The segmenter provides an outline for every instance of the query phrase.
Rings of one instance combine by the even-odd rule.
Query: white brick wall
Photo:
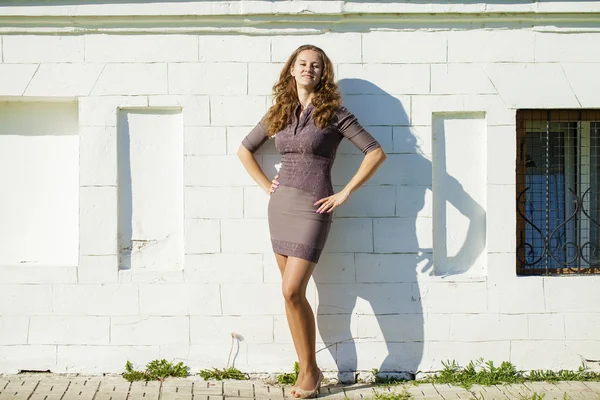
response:
[[[99,24],[98,32],[78,36],[56,32],[42,35],[23,26],[0,37],[0,99],[11,101],[79,101],[79,265],[0,265],[0,373],[29,369],[88,373],[121,372],[127,359],[140,366],[155,358],[180,359],[193,368],[219,367],[225,363],[233,331],[243,337],[236,366],[247,372],[287,371],[296,358],[285,316],[280,275],[270,246],[267,216],[268,196],[247,176],[235,154],[242,140],[271,105],[271,90],[288,56],[300,44],[311,43],[323,48],[334,62],[345,104],[388,152],[388,159],[376,176],[336,212],[327,246],[308,288],[308,298],[317,315],[318,361],[327,370],[351,371],[385,367],[429,371],[441,368],[440,360],[455,359],[462,364],[481,357],[499,362],[509,360],[519,368],[579,368],[581,357],[600,358],[598,279],[594,276],[568,277],[517,277],[515,270],[515,111],[519,108],[600,108],[599,83],[594,78],[600,59],[593,49],[599,35],[573,19],[561,22],[565,27],[523,26],[499,18],[482,30],[479,13],[516,13],[526,19],[541,9],[579,16],[598,9],[562,1],[547,5],[486,4],[486,11],[472,5],[376,4],[281,1],[277,3],[161,5],[141,2],[126,11],[118,5],[110,9],[117,15],[220,15],[227,24],[210,27],[147,28],[153,32],[113,32]],[[184,164],[172,167],[183,172],[184,247],[183,268],[169,270],[143,269],[119,270],[118,237],[119,233],[119,153],[123,128],[116,116],[122,108],[182,110]],[[432,152],[439,148],[432,113],[484,113],[487,132],[483,165],[472,165],[469,143],[463,143],[465,163],[488,171],[483,208],[486,214],[486,265],[474,275],[435,276],[432,220],[439,211],[434,208]],[[347,184],[364,158],[352,144],[344,140],[338,151],[332,179],[337,191]],[[278,22],[278,13],[302,15],[302,21],[321,20],[312,27],[292,18],[283,23],[236,26],[238,15],[258,14]],[[47,6],[5,6],[8,15],[47,15],[69,22],[50,2]],[[280,158],[271,139],[255,156],[271,179]],[[15,117],[0,111],[2,134],[14,135]],[[425,25],[395,19],[393,13],[424,13]],[[459,13],[471,23],[452,22],[444,12]],[[96,12],[84,4],[75,13],[92,16]],[[335,32],[322,30],[328,17],[336,24]],[[1,171],[0,187],[5,176],[15,171]]]

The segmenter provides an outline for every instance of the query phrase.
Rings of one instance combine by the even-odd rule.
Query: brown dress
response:
[[[298,120],[299,104],[290,124],[275,135],[275,145],[282,157],[278,180],[280,185],[271,196],[268,207],[268,216],[271,240],[274,252],[283,255],[296,257],[317,263],[326,241],[332,220],[332,213],[316,213],[318,207],[313,204],[318,200],[334,194],[331,178],[331,170],[339,144],[345,136],[365,154],[379,147],[378,143],[358,122],[355,116],[343,107],[339,107],[336,116],[329,126],[323,129],[315,125],[313,117],[313,108],[311,103]],[[266,126],[261,121],[243,140],[242,145],[252,153],[259,149],[268,139]]]

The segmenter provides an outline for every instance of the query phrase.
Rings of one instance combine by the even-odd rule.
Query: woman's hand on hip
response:
[[[279,176],[280,175],[276,175],[272,181],[268,192],[267,194],[270,196],[271,196],[271,194],[275,192],[279,185],[279,183],[277,180],[277,179]]]
[[[315,206],[319,206],[316,212],[319,213],[329,213],[339,206],[347,201],[349,197],[349,192],[345,191],[341,191],[333,195],[323,198],[314,203]]]

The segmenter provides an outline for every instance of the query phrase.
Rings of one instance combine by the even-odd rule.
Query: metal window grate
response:
[[[548,275],[600,273],[600,203],[599,199],[600,167],[600,110],[518,110],[517,115],[517,273],[521,275]]]

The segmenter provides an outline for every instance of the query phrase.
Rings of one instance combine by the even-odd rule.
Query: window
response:
[[[517,166],[516,170],[517,194],[517,274],[522,275],[553,275],[600,273],[600,205],[598,192],[600,180],[600,110],[518,110],[517,115]]]

